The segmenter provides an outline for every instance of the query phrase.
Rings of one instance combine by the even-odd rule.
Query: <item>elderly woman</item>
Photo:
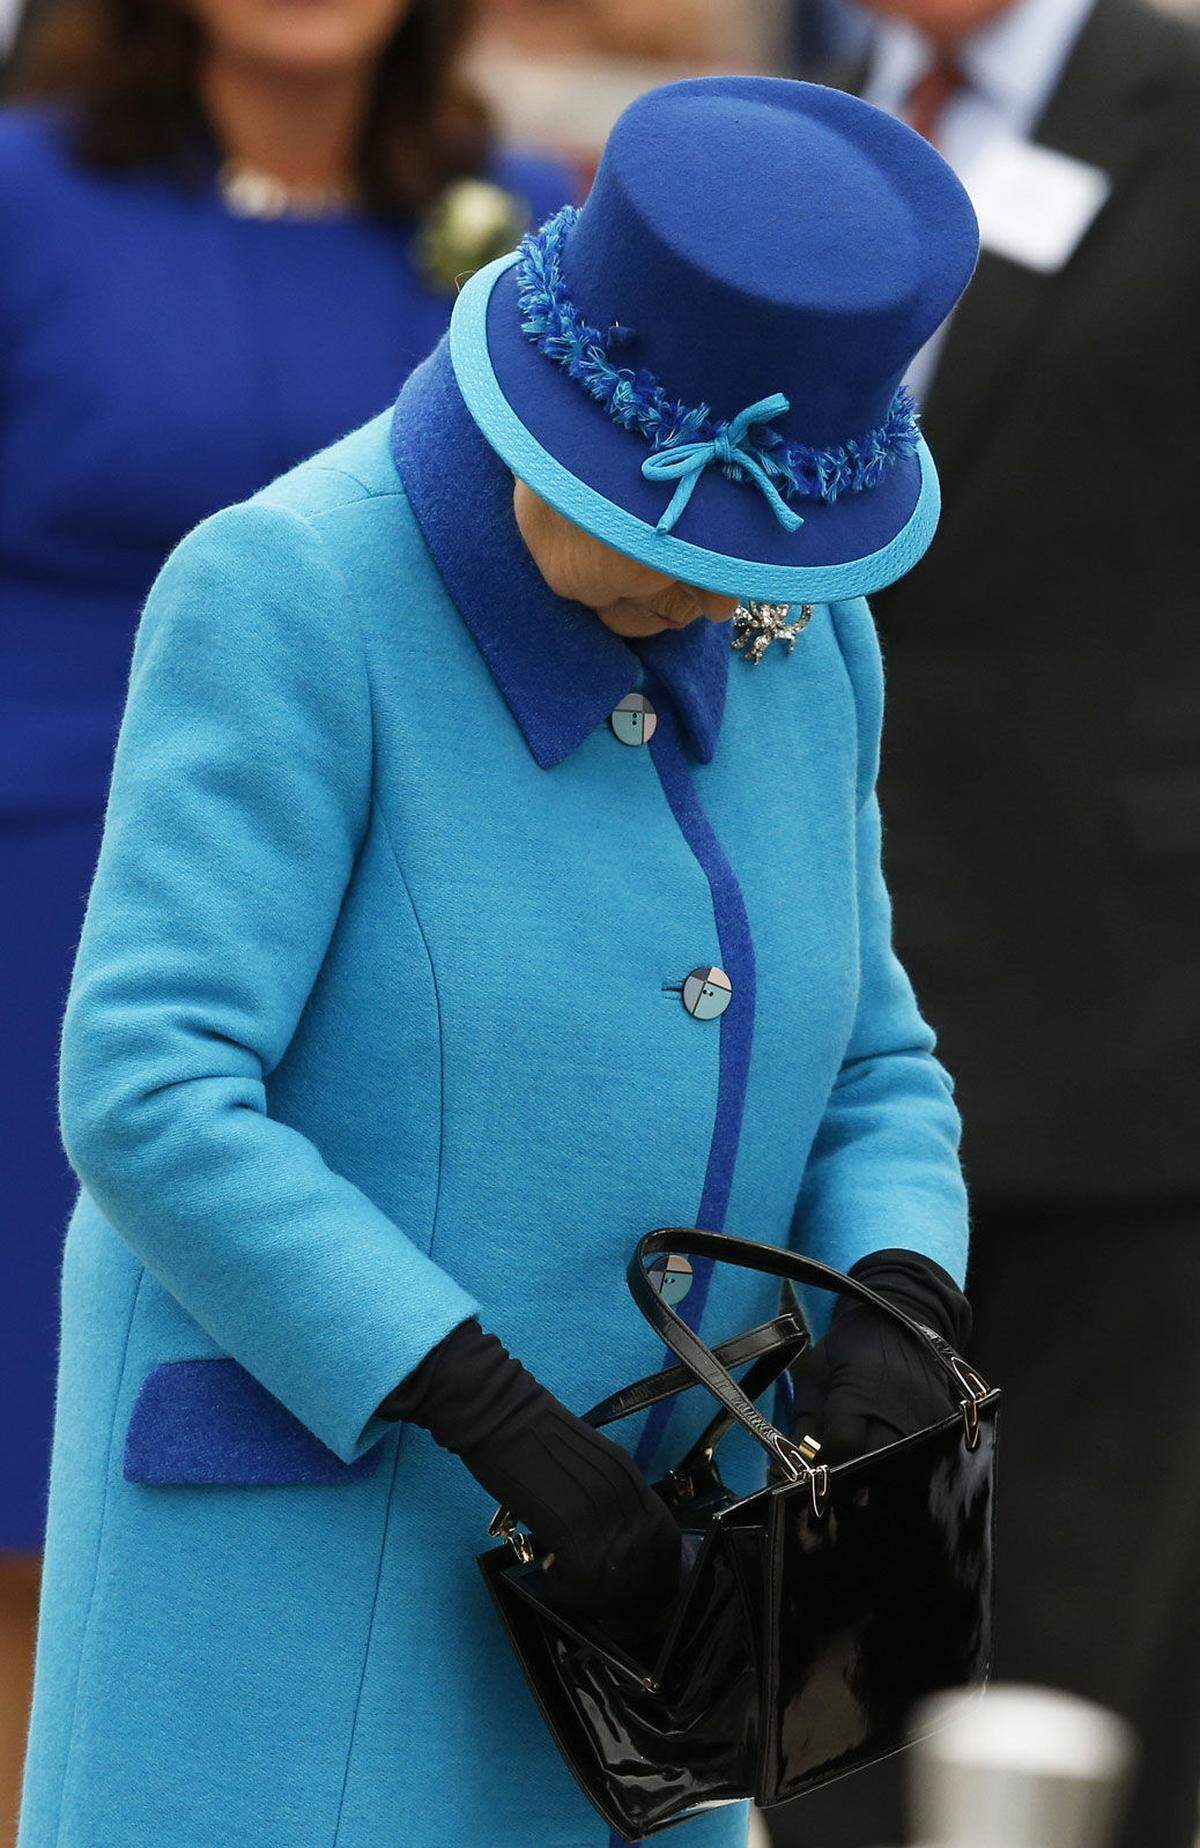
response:
[[[880,657],[864,596],[910,566],[933,536],[938,488],[901,375],[970,277],[977,239],[966,196],[927,144],[862,103],[812,86],[742,77],[691,81],[646,95],[617,124],[590,199],[478,274],[460,295],[450,334],[385,415],[189,536],[159,576],[140,631],[104,841],[65,1022],[64,1137],[84,1188],[70,1231],[49,1553],[23,1843],[339,1843],[344,1848],[603,1847],[608,1833],[576,1790],[524,1691],[473,1564],[488,1513],[503,1498],[554,1556],[548,1592],[601,1617],[660,1609],[680,1575],[679,1534],[650,1484],[705,1417],[685,1399],[620,1449],[575,1414],[658,1358],[617,1287],[636,1236],[655,1223],[697,1223],[802,1248],[865,1277],[960,1343],[966,1216],[950,1087],[891,947],[874,787],[881,715]],[[821,1343],[823,1437],[835,1455],[945,1414],[941,1387],[846,1312]],[[713,1339],[772,1312],[763,1279],[678,1263],[662,1274],[683,1315]],[[696,1848],[744,1841],[745,1809],[732,1805],[685,1825]],[[730,1475],[754,1482],[749,1440]]]

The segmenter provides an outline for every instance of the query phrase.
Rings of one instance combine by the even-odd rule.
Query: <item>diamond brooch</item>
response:
[[[738,605],[734,612],[732,648],[741,652],[744,660],[756,665],[774,640],[785,641],[789,653],[794,649],[796,638],[812,619],[813,605],[803,604],[792,622],[786,620],[793,606],[785,603],[764,603],[747,601]]]

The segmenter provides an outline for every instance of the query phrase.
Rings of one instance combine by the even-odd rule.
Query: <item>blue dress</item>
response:
[[[55,1102],[58,1038],[73,952],[99,843],[101,817],[137,618],[157,568],[185,531],[380,411],[446,327],[451,299],[428,290],[412,258],[412,227],[358,218],[261,220],[232,216],[214,187],[190,193],[164,175],[112,178],[83,170],[71,159],[61,118],[43,110],[0,111],[0,801],[0,961],[5,1029],[0,1057],[0,1116],[7,1151],[0,1257],[0,1405],[0,1549],[34,1550],[41,1545],[47,1484],[61,1243],[76,1186],[58,1143]],[[572,191],[566,171],[541,157],[499,153],[490,176],[527,200],[537,222]]]

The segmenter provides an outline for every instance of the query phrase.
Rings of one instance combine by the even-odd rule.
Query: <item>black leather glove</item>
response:
[[[836,1463],[860,1456],[943,1419],[959,1401],[949,1377],[916,1338],[864,1302],[840,1297],[827,1334],[792,1369],[796,1396],[794,1429],[821,1440],[820,1462]],[[947,1272],[929,1258],[911,1251],[890,1248],[861,1259],[849,1272],[914,1319],[940,1334],[962,1355],[970,1336],[972,1318],[969,1303]]]
[[[409,1420],[425,1427],[439,1444],[458,1455],[478,1482],[530,1528],[540,1547],[552,1554],[544,1588],[556,1604],[582,1614],[622,1617],[660,1616],[679,1588],[682,1537],[673,1516],[625,1451],[569,1411],[472,1318],[437,1345],[379,1408],[381,1418]]]

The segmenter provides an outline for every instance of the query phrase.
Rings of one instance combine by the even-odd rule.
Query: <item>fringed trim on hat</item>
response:
[[[569,297],[561,268],[561,252],[580,208],[568,204],[522,241],[517,268],[523,331],[543,353],[565,368],[622,428],[640,433],[656,450],[688,443],[718,443],[729,429],[729,420],[715,419],[708,404],[690,408],[670,396],[650,371],[618,365],[611,356],[634,338],[634,331],[616,324],[604,332],[588,324]],[[895,462],[916,452],[919,441],[917,406],[903,385],[896,392],[883,425],[841,445],[819,448],[785,440],[771,428],[761,428],[753,445],[743,436],[738,443],[785,496],[827,501],[877,486]],[[723,471],[732,480],[744,479],[746,470],[732,457],[722,463]]]

